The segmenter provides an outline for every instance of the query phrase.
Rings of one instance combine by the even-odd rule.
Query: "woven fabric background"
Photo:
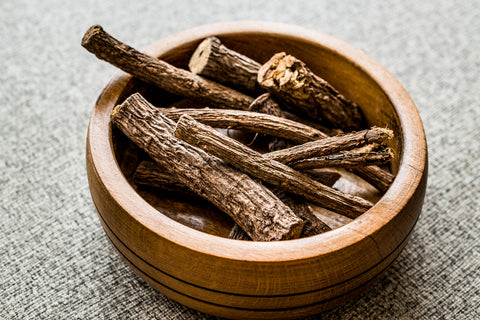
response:
[[[429,181],[423,212],[409,243],[396,261],[374,286],[349,303],[316,317],[323,319],[480,319],[480,102],[480,1],[285,1],[128,1],[59,1],[1,0],[0,8],[0,319],[214,319],[180,305],[152,289],[129,269],[107,240],[96,214],[90,196],[85,171],[85,139],[89,115],[100,92],[116,69],[96,59],[80,46],[82,35],[90,25],[98,23],[113,35],[137,48],[142,48],[172,33],[206,23],[236,20],[263,20],[295,24],[335,36],[363,50],[387,68],[406,88],[416,103],[424,123],[429,149]]]

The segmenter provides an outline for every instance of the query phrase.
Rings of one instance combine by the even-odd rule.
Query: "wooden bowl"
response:
[[[259,242],[232,240],[224,237],[234,223],[228,218],[221,218],[210,205],[181,196],[137,188],[131,179],[134,168],[143,155],[119,131],[110,127],[109,118],[112,108],[134,92],[140,92],[155,105],[168,105],[178,98],[146,84],[124,73],[118,73],[106,87],[97,101],[90,120],[87,142],[87,168],[91,194],[106,234],[120,254],[139,276],[160,292],[189,307],[217,316],[241,319],[273,319],[301,317],[321,312],[347,301],[367,288],[391,265],[408,241],[422,208],[427,179],[427,149],[422,123],[415,106],[405,89],[388,71],[361,51],[339,40],[317,32],[287,25],[258,22],[236,22],[201,26],[166,38],[147,48],[144,52],[185,68],[191,54],[202,39],[216,34],[226,46],[263,63],[277,52],[284,51],[304,60],[312,70],[323,77],[360,106],[370,125],[386,126],[394,130],[396,138],[391,145],[398,156],[390,168],[397,175],[390,188],[372,208],[358,218],[334,230],[308,238],[276,242]],[[182,223],[182,217],[189,221],[198,221],[197,229]]]

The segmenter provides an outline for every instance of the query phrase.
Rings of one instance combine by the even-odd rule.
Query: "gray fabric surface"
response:
[[[349,303],[318,316],[323,319],[480,319],[480,182],[478,170],[480,166],[480,106],[477,99],[480,89],[480,2],[476,1],[270,1],[103,1],[24,1],[4,0],[0,2],[0,262],[0,319],[206,319],[210,317],[182,306],[155,291],[133,273],[113,249],[102,229],[91,201],[86,177],[84,147],[89,114],[101,90],[116,69],[94,58],[80,46],[81,37],[90,25],[97,23],[121,40],[140,48],[172,33],[205,23],[232,20],[266,20],[300,25],[338,37],[363,50],[386,67],[406,88],[416,103],[423,119],[428,141],[430,166],[428,189],[423,212],[409,243],[396,261],[373,287]]]

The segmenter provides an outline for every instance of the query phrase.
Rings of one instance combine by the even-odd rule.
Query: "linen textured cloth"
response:
[[[100,92],[117,69],[98,60],[79,45],[83,34],[92,24],[100,24],[115,37],[139,49],[175,32],[207,23],[238,20],[261,20],[295,24],[329,34],[360,48],[387,68],[405,87],[415,101],[424,123],[429,149],[429,179],[424,209],[409,243],[385,274],[368,290],[350,302],[311,319],[480,319],[480,109],[480,1],[285,1],[126,1],[58,1],[2,0],[0,7],[0,319],[214,319],[210,316],[187,308],[155,291],[133,273],[111,246],[100,224],[90,197],[85,168],[85,141],[89,115]]]

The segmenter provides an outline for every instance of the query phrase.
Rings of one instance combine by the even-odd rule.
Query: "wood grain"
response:
[[[362,292],[387,269],[406,245],[421,211],[427,180],[427,150],[422,123],[414,104],[402,85],[384,68],[364,53],[341,41],[320,33],[293,26],[263,22],[243,23],[236,22],[208,25],[179,33],[155,43],[143,52],[177,66],[185,66],[199,42],[210,36],[218,36],[226,46],[259,61],[267,61],[275,52],[286,51],[304,61],[312,71],[324,78],[348,98],[357,102],[369,126],[389,127],[395,132],[395,138],[388,143],[398,156],[391,164],[391,170],[396,176],[388,190],[368,212],[353,220],[327,220],[336,229],[316,236],[291,241],[271,242],[236,241],[197,231],[160,214],[136,192],[117,163],[124,151],[121,135],[114,135],[115,131],[110,126],[110,112],[130,94],[147,89],[155,93],[155,87],[141,83],[122,73],[117,74],[105,88],[92,111],[87,138],[87,172],[91,192],[102,226],[119,253],[136,272],[153,287],[171,298],[192,308],[221,317],[237,319],[289,319],[310,316],[341,304]],[[314,212],[322,218],[328,214],[319,215],[319,208],[314,206]]]

